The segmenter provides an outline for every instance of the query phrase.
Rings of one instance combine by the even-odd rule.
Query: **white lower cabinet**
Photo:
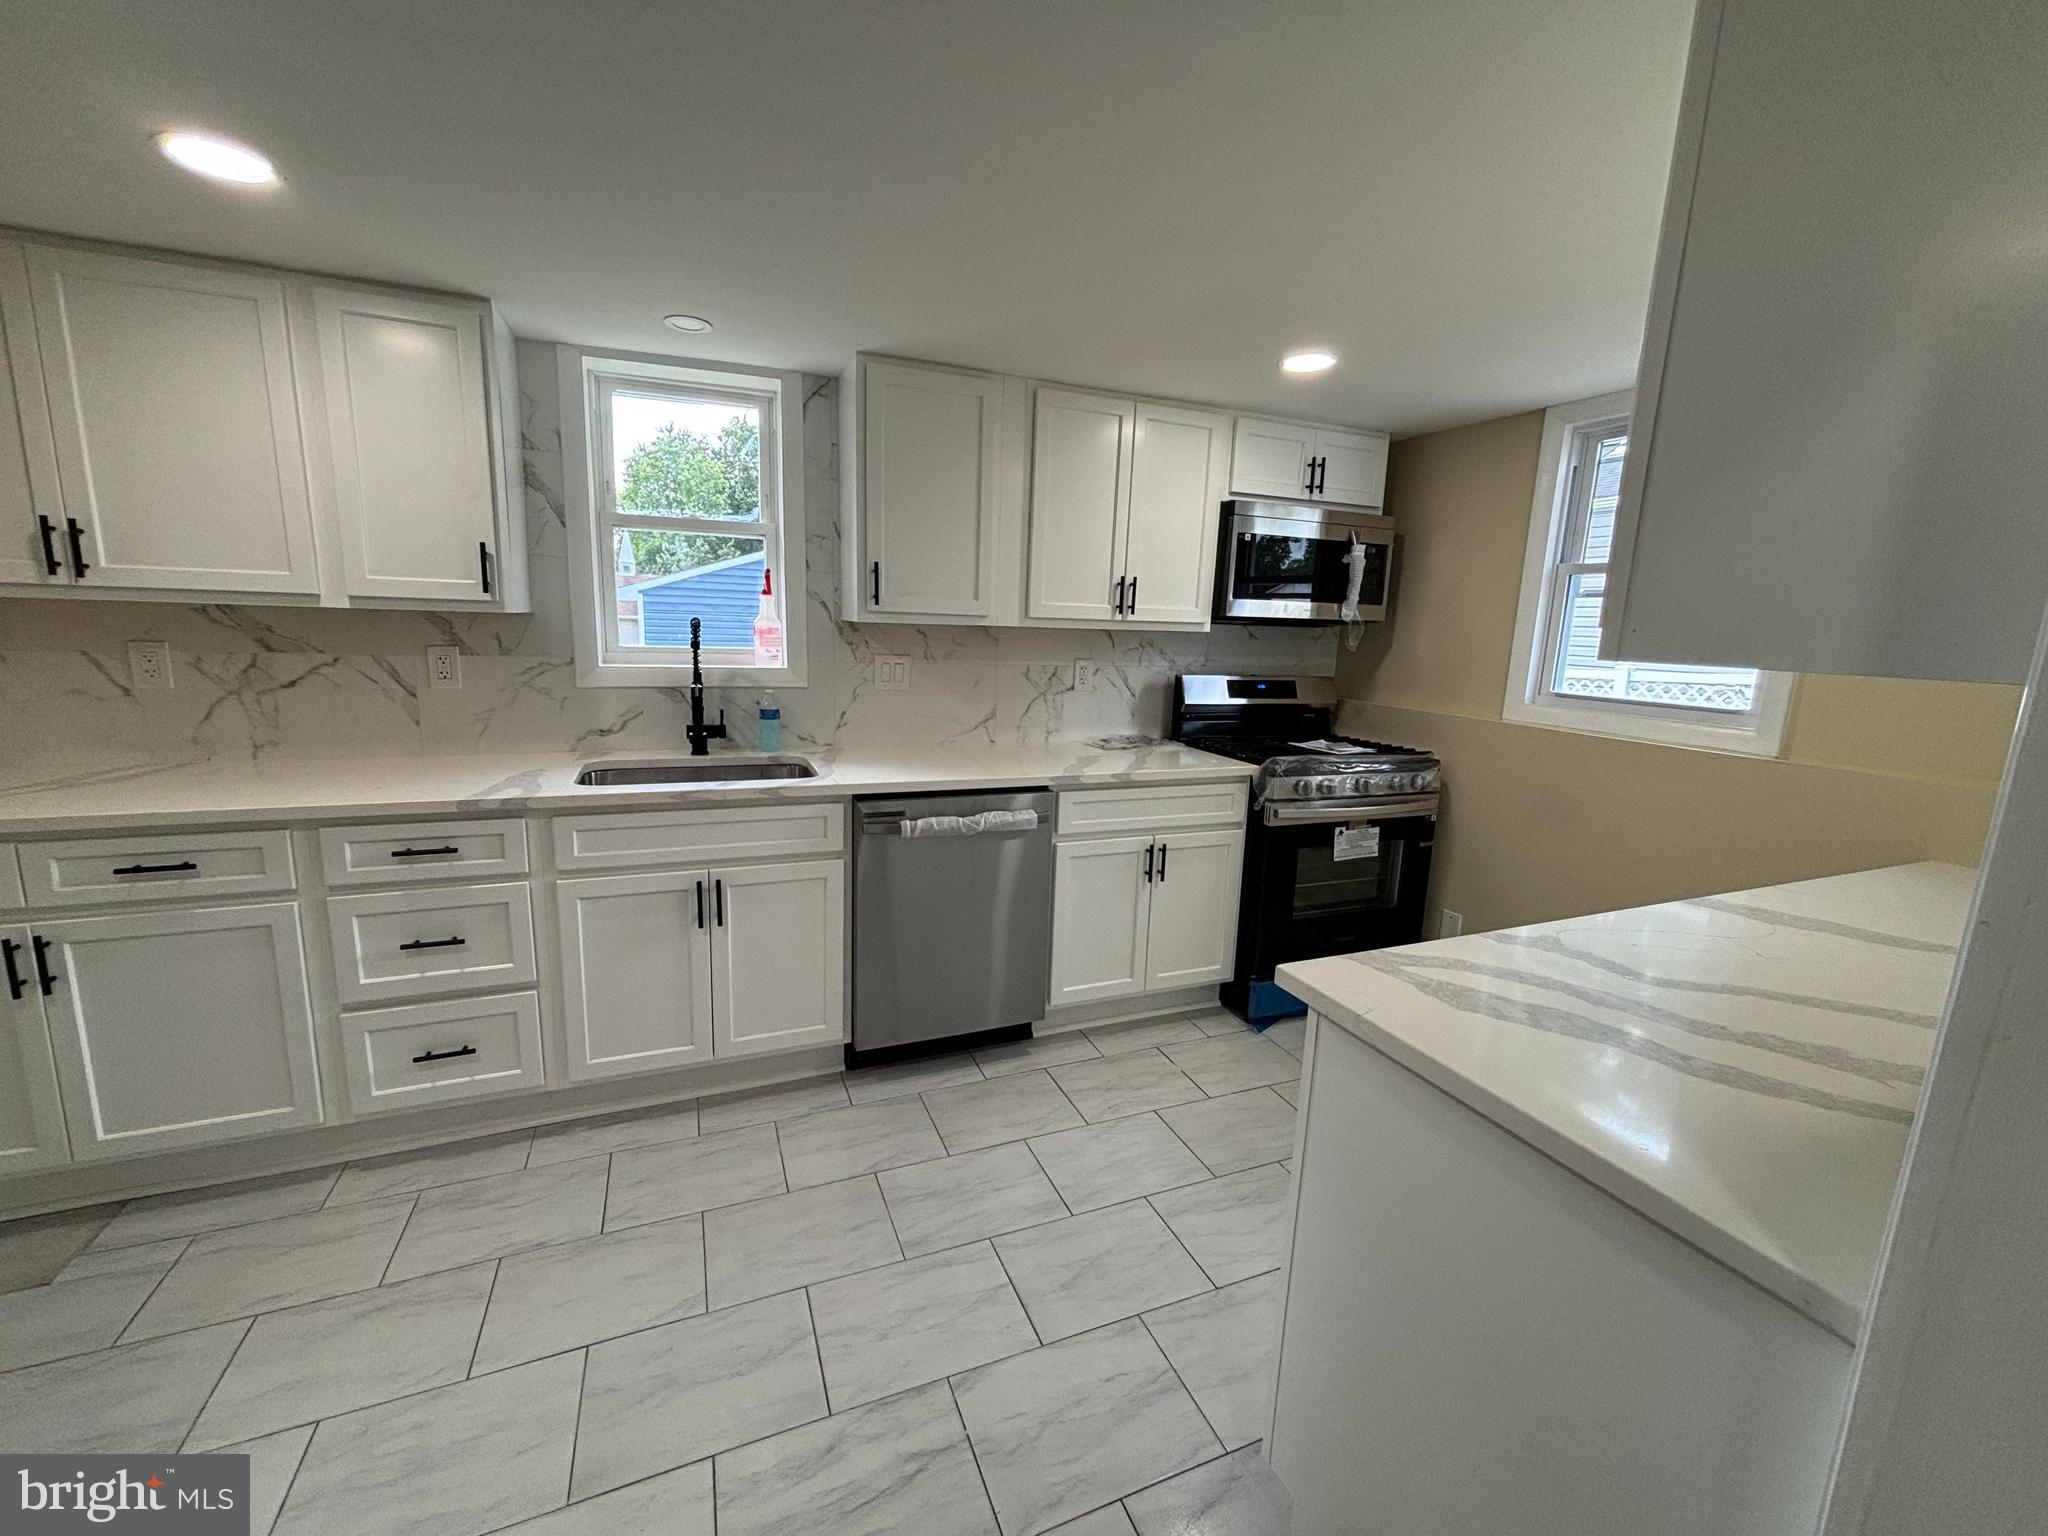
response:
[[[1054,930],[1050,1006],[1056,1007],[1227,980],[1232,976],[1244,835],[1239,829],[1140,836],[1078,839],[1055,845]]]
[[[836,1043],[845,1038],[845,936],[844,863],[837,859],[734,867],[714,871],[715,924],[712,931],[714,1040],[717,1055],[728,1056]]]
[[[38,921],[32,931],[51,981],[44,1001],[73,1154],[81,1160],[202,1144],[317,1124],[322,1116],[298,909],[293,901]]]
[[[438,1001],[348,1013],[341,1020],[349,1102],[354,1113],[367,1114],[545,1086],[537,994],[529,991],[500,996]]]
[[[69,1152],[53,1056],[33,959],[33,939],[27,926],[0,927],[0,954],[4,954],[7,997],[0,1013],[0,1176],[67,1161]]]

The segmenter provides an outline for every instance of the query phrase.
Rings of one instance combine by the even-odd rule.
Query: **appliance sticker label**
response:
[[[1333,860],[1340,861],[1376,857],[1380,850],[1381,828],[1373,822],[1354,825],[1336,827],[1334,837]]]

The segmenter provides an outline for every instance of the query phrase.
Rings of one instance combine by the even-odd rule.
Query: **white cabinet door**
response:
[[[40,357],[54,437],[63,513],[79,524],[85,585],[311,595],[318,590],[312,519],[281,277],[31,245],[28,258]]]
[[[1231,449],[1229,417],[1177,407],[1142,404],[1136,408],[1135,443],[1123,568],[1129,583],[1124,617],[1136,623],[1208,624],[1211,613],[1219,520]]]
[[[712,1054],[712,970],[709,871],[697,870],[565,879],[557,883],[569,1076],[577,1080],[663,1069],[708,1059]]]
[[[59,482],[35,334],[24,248],[17,242],[0,240],[0,583],[70,584],[69,568],[57,558],[57,538],[63,527]],[[47,556],[43,540],[46,531],[51,541]]]
[[[68,1161],[70,1155],[47,1025],[35,973],[31,933],[25,926],[0,927],[0,949],[4,949],[7,993],[0,1001],[0,1176]]]
[[[846,1036],[844,863],[836,859],[714,869],[712,946],[714,1036],[719,1057],[842,1042]]]
[[[1151,892],[1145,982],[1147,991],[1226,981],[1233,977],[1244,835],[1240,829],[1226,832],[1178,833],[1159,837]]]
[[[1061,843],[1055,846],[1054,921],[1050,1006],[1059,1006],[1132,994],[1145,990],[1146,935],[1151,887],[1143,875],[1153,839],[1140,837],[1095,839]]]
[[[1125,521],[1129,507],[1136,407],[1128,400],[1040,387],[1035,399],[1027,614],[1033,618],[1109,621],[1119,615]]]
[[[322,1118],[297,905],[282,901],[250,905],[137,913],[36,923],[34,936],[47,942],[46,963],[55,978],[45,1004],[76,1158],[116,1156],[219,1141],[315,1124]]]
[[[1314,500],[1377,508],[1384,504],[1384,487],[1389,441],[1385,435],[1320,428],[1315,432],[1314,456],[1317,461]]]
[[[860,366],[864,426],[861,446],[864,564],[858,571],[867,612],[986,618],[992,611],[1001,383],[995,376],[868,360]]]
[[[1315,428],[1302,424],[1240,417],[1236,420],[1230,484],[1233,495],[1298,500],[1310,494],[1309,460],[1315,455]]]
[[[489,567],[495,559],[495,515],[484,368],[484,310],[472,302],[404,297],[322,286],[312,291],[328,432],[327,489],[336,510],[346,591],[353,597],[405,598],[438,603],[490,601]]]

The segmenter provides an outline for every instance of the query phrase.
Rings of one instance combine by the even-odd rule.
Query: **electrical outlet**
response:
[[[1462,934],[1464,920],[1462,914],[1444,907],[1440,912],[1438,931],[1438,938],[1450,938]]]
[[[171,657],[167,643],[152,641],[132,642],[127,648],[133,686],[138,690],[169,690],[173,685]]]
[[[453,646],[435,646],[426,648],[427,685],[432,689],[457,689],[461,687],[460,650]]]
[[[877,654],[874,658],[877,691],[908,691],[910,687],[910,674],[911,660],[908,656]]]
[[[1089,658],[1078,658],[1073,662],[1072,683],[1075,690],[1092,688],[1097,668],[1095,662]]]

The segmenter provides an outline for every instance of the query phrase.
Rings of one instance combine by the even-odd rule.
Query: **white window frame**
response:
[[[750,650],[704,648],[703,677],[707,686],[806,686],[806,623],[803,382],[800,372],[566,346],[557,347],[557,383],[560,392],[577,683],[587,687],[686,687],[692,674],[688,647],[624,648],[613,643],[613,534],[617,527],[761,536],[784,611],[785,667],[754,667]],[[728,520],[619,514],[611,481],[610,398],[620,386],[669,386],[700,397],[727,398],[761,405],[761,522]]]
[[[1624,391],[1556,406],[1546,412],[1503,713],[1508,721],[1628,739],[1765,756],[1780,755],[1795,681],[1791,674],[1760,672],[1755,704],[1749,712],[1736,714],[1559,694],[1552,689],[1556,651],[1561,641],[1562,601],[1569,576],[1586,568],[1561,563],[1574,509],[1573,465],[1590,436],[1629,422],[1634,405],[1632,392]]]

